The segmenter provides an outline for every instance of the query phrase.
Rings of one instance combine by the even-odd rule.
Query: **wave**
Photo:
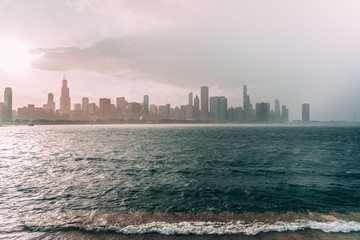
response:
[[[160,213],[156,214],[137,213],[133,214],[113,213],[85,212],[76,212],[60,214],[45,214],[29,217],[23,220],[23,227],[27,230],[45,232],[76,230],[92,232],[108,232],[131,235],[132,234],[144,234],[179,235],[220,235],[235,234],[256,235],[260,233],[277,232],[292,232],[309,229],[314,230],[319,230],[326,233],[347,233],[360,231],[360,222],[355,220],[346,220],[346,218],[351,219],[359,219],[360,214],[340,215],[342,214],[328,214],[310,213],[306,214],[296,213],[289,213],[283,214],[273,213],[255,214],[251,213],[239,214],[233,214],[229,213],[221,215],[231,215],[232,217],[225,220],[224,216],[208,213],[196,214],[192,215],[187,213],[173,214]],[[343,216],[343,219],[339,219],[338,216]],[[182,220],[187,217],[190,220]]]

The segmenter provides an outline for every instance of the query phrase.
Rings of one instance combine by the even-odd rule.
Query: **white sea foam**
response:
[[[321,230],[321,231],[329,233],[347,233],[356,231],[360,231],[360,223],[353,221],[342,221],[342,220],[330,222],[319,222],[313,221],[300,220],[293,222],[284,222],[280,221],[273,224],[268,224],[260,222],[250,223],[244,223],[243,221],[221,222],[181,222],[177,223],[155,222],[137,225],[119,226],[114,225],[105,227],[97,228],[93,226],[80,227],[81,229],[89,231],[113,231],[124,234],[138,234],[155,233],[165,235],[179,235],[177,234],[188,235],[192,234],[199,235],[213,235],[236,234],[255,235],[262,232],[276,232],[295,231],[307,229]]]

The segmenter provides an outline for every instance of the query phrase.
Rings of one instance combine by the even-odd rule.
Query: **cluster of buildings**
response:
[[[12,92],[11,88],[6,88],[4,94],[4,102],[0,104],[0,120],[7,121],[23,121],[46,120],[50,121],[63,120],[95,122],[100,121],[133,120],[152,121],[162,121],[166,120],[183,121],[220,122],[285,122],[289,121],[289,109],[284,105],[281,107],[278,99],[275,100],[274,110],[270,108],[270,103],[263,102],[255,104],[255,107],[251,104],[246,85],[243,86],[243,107],[228,108],[227,98],[223,96],[209,96],[209,89],[206,85],[200,88],[200,98],[192,93],[188,93],[188,104],[174,107],[169,104],[157,106],[149,103],[149,95],[144,95],[142,103],[126,101],[125,97],[118,97],[113,104],[109,98],[100,98],[98,104],[94,103],[90,103],[88,97],[83,97],[81,103],[75,103],[71,109],[70,91],[67,82],[66,77],[64,77],[62,83],[60,101],[60,106],[57,110],[53,94],[49,92],[47,102],[41,107],[36,107],[32,104],[22,108],[18,108],[17,111],[12,110]],[[303,104],[302,113],[303,121],[310,121],[310,109],[309,104]]]

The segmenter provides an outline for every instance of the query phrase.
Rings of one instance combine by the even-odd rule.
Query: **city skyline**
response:
[[[275,99],[274,106],[269,102],[251,103],[250,96],[247,91],[247,85],[243,85],[243,105],[233,106],[228,106],[228,99],[224,96],[209,96],[209,87],[205,86],[200,86],[200,91],[201,103],[197,94],[193,98],[193,92],[188,93],[187,98],[187,103],[177,106],[170,103],[163,103],[163,105],[156,105],[151,103],[149,99],[149,95],[143,95],[143,102],[127,102],[125,97],[118,97],[112,102],[111,98],[102,97],[98,99],[98,105],[96,101],[90,103],[88,96],[83,97],[81,103],[71,103],[70,88],[65,74],[61,83],[61,94],[59,100],[59,108],[56,108],[56,103],[53,92],[48,93],[47,97],[47,101],[42,107],[38,107],[30,103],[20,108],[12,109],[12,92],[11,88],[5,88],[4,95],[4,102],[0,102],[0,120],[9,121],[18,121],[51,120],[49,121],[60,120],[85,121],[96,122],[100,120],[141,120],[150,121],[173,120],[185,120],[207,122],[218,122],[222,123],[229,122],[249,123],[253,122],[274,123],[289,122],[289,109],[284,105],[280,108],[280,103],[279,99]],[[306,122],[310,121],[310,108],[308,102],[302,105],[302,121]],[[307,110],[303,109],[305,105]]]
[[[35,0],[30,3],[18,0],[0,2],[1,27],[0,42],[0,89],[10,86],[17,96],[13,103],[14,108],[19,108],[31,102],[37,106],[43,103],[43,98],[50,92],[59,97],[57,77],[65,72],[72,81],[72,101],[81,102],[83,95],[97,99],[104,95],[114,99],[120,95],[132,102],[143,102],[142,96],[145,91],[151,97],[151,101],[158,105],[164,102],[171,102],[175,105],[183,104],[183,96],[191,92],[198,92],[198,86],[208,86],[213,96],[227,96],[229,106],[238,106],[243,100],[241,94],[243,85],[252,86],[251,102],[265,102],[271,99],[281,99],[291,111],[291,119],[302,119],[301,111],[296,111],[301,103],[310,102],[313,120],[347,120],[360,119],[360,96],[357,91],[360,87],[360,63],[357,44],[360,40],[360,33],[356,25],[359,14],[360,2],[349,0],[344,4],[332,0],[324,2],[320,0],[291,3],[284,0],[271,1],[264,3],[242,0],[230,0],[225,3],[221,1],[153,0],[146,2],[123,0],[86,1],[78,0],[46,2]]]

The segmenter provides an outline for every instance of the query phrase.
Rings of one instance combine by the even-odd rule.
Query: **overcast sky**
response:
[[[159,105],[169,103],[173,106],[187,104],[187,93],[192,92],[199,95],[201,85],[209,86],[210,96],[227,96],[229,106],[242,106],[242,86],[247,83],[252,105],[258,102],[270,102],[273,109],[276,97],[289,108],[290,120],[301,119],[301,103],[310,103],[312,120],[353,120],[355,115],[360,119],[360,1],[356,0],[196,0],[53,0],[49,1],[41,0],[24,1],[14,0],[0,0],[0,38],[15,39],[26,45],[34,57],[28,69],[11,73],[0,70],[0,88],[13,87],[14,109],[32,103],[39,107],[46,102],[48,93],[53,92],[58,108],[62,76],[66,73],[71,97],[71,104],[79,103],[85,95],[98,104],[98,97],[109,97],[114,104],[116,97],[125,96],[127,100],[141,102],[144,94],[150,95],[150,102]],[[3,89],[0,94],[3,98]]]

